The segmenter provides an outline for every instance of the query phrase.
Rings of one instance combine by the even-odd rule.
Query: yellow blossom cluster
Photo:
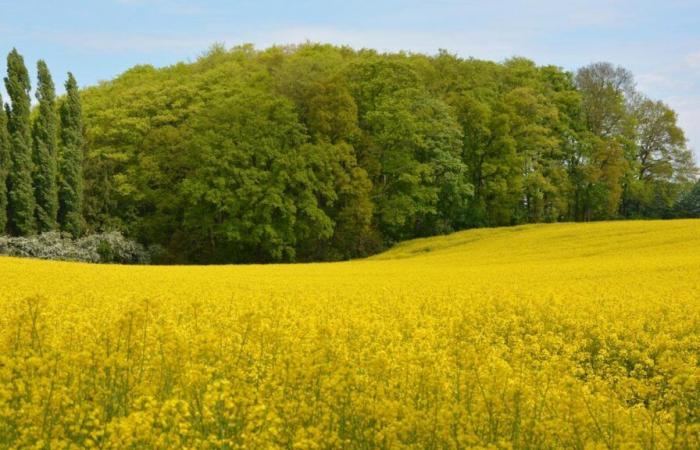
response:
[[[700,221],[685,221],[539,225],[469,231],[406,243],[368,260],[323,264],[185,267],[107,266],[0,258],[0,448],[70,449],[74,448],[389,449],[700,448]]]

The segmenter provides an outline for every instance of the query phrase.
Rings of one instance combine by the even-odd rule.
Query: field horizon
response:
[[[268,267],[291,266],[332,265],[366,261],[383,261],[395,259],[401,259],[425,255],[434,255],[442,251],[456,248],[463,250],[471,244],[495,239],[506,245],[503,239],[517,232],[547,229],[553,233],[550,237],[570,237],[566,232],[561,235],[556,231],[584,230],[589,229],[592,233],[598,227],[603,229],[612,224],[613,230],[616,224],[632,233],[645,233],[655,230],[657,235],[663,232],[651,225],[671,224],[671,229],[688,224],[700,224],[700,219],[688,218],[671,219],[612,220],[589,222],[562,222],[527,224],[474,228],[441,235],[408,239],[397,243],[379,253],[365,257],[340,261],[290,262],[265,263],[177,264],[158,264],[150,263],[145,265],[151,267],[187,268],[198,267],[246,267],[255,266]],[[94,266],[115,266],[134,267],[134,264],[114,263],[95,263],[74,261],[47,260],[42,258],[24,257],[16,257],[0,255],[0,260],[34,260],[49,263]]]

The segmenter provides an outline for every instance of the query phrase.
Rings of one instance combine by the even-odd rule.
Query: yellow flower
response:
[[[0,257],[0,448],[230,448],[234,449],[313,448],[700,448],[699,404],[700,380],[700,221],[563,224],[471,231],[405,243],[386,253],[367,260],[329,264],[174,267],[101,266]]]

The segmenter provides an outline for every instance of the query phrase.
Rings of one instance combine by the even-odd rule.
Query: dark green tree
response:
[[[57,228],[58,201],[57,178],[57,116],[55,104],[55,87],[49,69],[44,61],[40,60],[37,65],[38,71],[38,84],[36,96],[38,103],[38,113],[33,126],[33,159],[34,167],[33,180],[36,203],[36,215],[38,231],[44,232],[53,230]]]
[[[22,56],[14,48],[7,58],[7,76],[4,81],[12,105],[7,107],[8,119],[8,129],[11,141],[11,149],[8,179],[8,195],[9,229],[11,233],[18,235],[28,235],[36,232],[35,209],[35,201],[32,183],[32,155],[30,109],[30,78]]]
[[[675,206],[674,214],[676,217],[693,218],[700,218],[700,181],[695,183],[695,184],[691,190],[690,190],[682,196]]]
[[[7,127],[7,117],[5,109],[1,106],[3,105],[2,97],[0,94],[0,235],[6,231],[8,219],[7,212],[8,201],[7,194],[7,178],[9,171],[11,144]]]
[[[83,151],[84,143],[81,99],[77,83],[72,73],[69,73],[66,85],[66,96],[60,108],[61,138],[59,166],[59,222],[62,230],[69,232],[75,236],[79,236],[84,230],[84,220],[82,215],[83,199]]]
[[[202,111],[192,125],[193,134],[185,137],[193,159],[188,175],[179,185],[180,197],[183,207],[181,219],[191,259],[205,261],[294,261],[298,243],[310,239],[329,239],[332,235],[333,223],[319,206],[319,196],[333,195],[324,190],[329,186],[320,183],[300,151],[305,135],[291,104],[284,100],[250,88],[220,93],[221,98],[227,99]]]
[[[364,117],[372,137],[366,151],[380,166],[380,174],[374,181],[374,197],[377,205],[376,218],[386,236],[392,240],[399,240],[418,235],[427,235],[450,230],[448,223],[458,215],[473,191],[467,180],[466,168],[460,158],[461,130],[442,101],[430,99],[425,93],[407,90],[378,99],[376,108]],[[445,207],[443,211],[437,210],[441,204]]]

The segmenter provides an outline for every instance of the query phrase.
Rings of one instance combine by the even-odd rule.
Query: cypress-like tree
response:
[[[3,104],[2,97],[0,94],[0,234],[4,234],[6,230],[8,217],[7,214],[7,177],[9,172],[10,154],[10,140],[7,127],[7,115],[5,110],[2,106]]]
[[[84,221],[82,216],[83,194],[83,129],[81,100],[76,80],[70,72],[66,84],[66,97],[60,108],[61,138],[59,165],[60,182],[59,191],[59,220],[62,230],[67,231],[77,237],[82,233]]]
[[[36,203],[36,212],[37,226],[40,233],[57,229],[58,200],[57,179],[57,116],[55,106],[55,87],[49,69],[44,61],[40,60],[37,65],[38,71],[38,84],[36,96],[39,103],[39,111],[33,127],[33,157],[34,167],[33,180]]]
[[[32,156],[30,110],[30,78],[22,56],[14,48],[7,57],[7,76],[4,81],[11,103],[7,108],[8,114],[8,129],[11,141],[10,164],[8,178],[8,205],[9,231],[14,234],[21,235],[28,235],[36,232],[35,211],[35,201],[32,183]]]

